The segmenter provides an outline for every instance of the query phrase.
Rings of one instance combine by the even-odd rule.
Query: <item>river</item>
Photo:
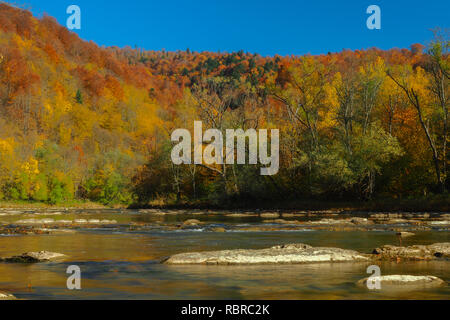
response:
[[[19,299],[450,299],[449,285],[440,288],[411,291],[400,290],[394,291],[372,290],[356,285],[357,281],[368,276],[366,269],[369,263],[328,263],[293,265],[256,265],[251,266],[173,265],[160,264],[160,260],[177,253],[212,250],[246,248],[263,248],[286,243],[306,243],[313,246],[326,246],[344,248],[369,253],[376,247],[386,244],[398,245],[398,239],[391,227],[378,226],[369,230],[335,231],[303,227],[277,229],[275,223],[270,231],[257,231],[257,226],[267,226],[267,221],[259,217],[231,217],[216,214],[194,215],[179,214],[161,216],[130,210],[80,210],[75,212],[37,213],[31,211],[0,215],[0,221],[4,224],[12,224],[19,220],[38,217],[58,220],[89,219],[109,219],[118,222],[112,225],[95,227],[78,227],[74,229],[60,229],[49,234],[29,235],[0,235],[0,256],[10,256],[25,252],[46,250],[65,254],[69,257],[62,262],[54,262],[31,264],[14,264],[0,263],[0,290],[12,293]],[[417,262],[380,262],[381,274],[433,275],[450,282],[450,261]],[[415,230],[415,236],[403,239],[403,245],[428,244],[439,242],[450,242],[449,228],[432,228],[425,230]],[[82,290],[68,290],[66,286],[67,277],[66,270],[69,265],[77,265],[81,268]],[[204,224],[187,228],[179,228],[180,223],[191,218],[199,219]],[[215,228],[225,228],[228,232],[211,232]]]

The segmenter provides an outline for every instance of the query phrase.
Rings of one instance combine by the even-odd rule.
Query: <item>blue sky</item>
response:
[[[64,26],[68,16],[65,11],[70,4],[77,4],[81,9],[82,29],[77,32],[82,39],[95,41],[98,45],[137,46],[145,49],[156,50],[166,49],[170,51],[190,49],[194,51],[234,51],[241,50],[264,55],[317,54],[340,51],[344,48],[359,49],[374,47],[385,49],[396,47],[407,48],[414,43],[425,43],[433,37],[430,30],[436,27],[450,28],[450,1],[446,0],[359,0],[308,0],[276,0],[272,1],[260,0],[191,0],[187,1],[175,0],[130,0],[126,1],[110,0],[16,0],[8,1],[24,5],[36,15],[41,17],[44,12],[56,18]],[[369,30],[366,26],[366,8],[373,3],[381,8],[381,30]]]

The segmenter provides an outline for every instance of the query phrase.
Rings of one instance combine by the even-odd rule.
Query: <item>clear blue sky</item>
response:
[[[385,49],[396,47],[407,48],[414,43],[425,43],[433,37],[430,29],[437,27],[450,28],[450,0],[317,0],[275,0],[271,1],[261,0],[130,0],[126,1],[110,0],[15,0],[7,1],[22,4],[31,9],[35,15],[41,16],[44,12],[56,18],[64,26],[68,16],[65,11],[70,4],[77,4],[82,10],[82,29],[76,32],[84,39],[92,40],[98,44],[108,46],[112,45],[138,47],[155,50],[165,49],[170,51],[190,49],[194,51],[233,51],[242,50],[263,55],[316,54],[340,51],[344,48],[359,49],[374,47]],[[368,30],[366,26],[366,8],[374,3],[381,8],[382,30]]]

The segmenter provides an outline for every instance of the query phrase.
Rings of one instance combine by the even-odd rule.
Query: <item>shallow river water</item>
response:
[[[386,244],[399,245],[394,231],[382,228],[369,231],[334,231],[303,229],[292,231],[240,231],[239,227],[257,226],[262,224],[259,218],[234,218],[210,215],[194,217],[206,223],[200,227],[180,230],[160,226],[175,225],[193,216],[153,216],[131,211],[97,211],[62,214],[51,217],[55,219],[115,219],[119,225],[97,228],[83,228],[45,235],[26,235],[0,236],[0,256],[10,256],[25,252],[46,250],[66,254],[69,258],[63,262],[55,262],[32,264],[12,264],[0,263],[0,290],[12,293],[18,298],[29,299],[450,299],[450,290],[448,285],[441,288],[412,291],[397,291],[371,290],[356,285],[357,281],[368,276],[366,269],[369,263],[327,263],[295,265],[224,266],[197,266],[167,265],[159,263],[164,258],[175,253],[240,248],[264,248],[280,244],[301,242],[316,246],[327,246],[351,249],[369,253],[373,248]],[[382,274],[434,275],[450,282],[450,261],[423,262],[379,263]],[[414,231],[416,236],[402,240],[404,245],[450,242],[450,231],[437,229],[425,231]],[[79,265],[82,273],[82,289],[70,291],[66,286],[66,268],[71,265]],[[11,223],[34,215],[24,214],[0,217],[2,223]],[[224,233],[208,231],[208,227],[225,227],[231,229]],[[147,224],[144,228],[129,228],[132,222]]]

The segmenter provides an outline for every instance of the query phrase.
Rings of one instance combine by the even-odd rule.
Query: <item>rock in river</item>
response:
[[[14,295],[0,291],[0,300],[16,300],[16,297]]]
[[[201,224],[201,222],[199,220],[195,219],[189,219],[183,222],[183,226],[195,226]]]
[[[423,276],[405,275],[386,275],[378,277],[371,277],[371,280],[379,279],[381,287],[381,289],[414,289],[435,287],[439,287],[445,285],[446,283],[445,281],[437,277],[428,275]],[[359,285],[366,285],[368,278],[366,278],[359,281],[358,282]]]
[[[277,218],[281,215],[278,213],[261,213],[260,216],[262,218]]]
[[[31,263],[46,262],[56,260],[65,257],[65,255],[63,254],[45,251],[42,251],[38,252],[32,252],[24,253],[18,256],[14,256],[7,258],[0,258],[0,262],[17,263]]]
[[[235,218],[250,217],[254,217],[259,215],[255,214],[251,214],[237,213],[233,213],[231,214],[227,214],[224,216]]]
[[[225,250],[219,251],[184,253],[174,255],[165,261],[166,264],[207,264],[228,265],[251,264],[297,264],[327,262],[345,262],[368,261],[369,257],[356,251],[336,248],[318,247],[313,247],[303,244],[289,244],[287,245],[277,246],[269,248],[256,250],[250,249]]]
[[[366,218],[356,217],[352,217],[354,218],[350,218],[350,222],[351,222],[356,225],[369,225],[374,224],[374,222]]]
[[[416,245],[405,247],[399,247],[390,245],[386,245],[380,248],[373,249],[373,253],[377,259],[384,260],[396,260],[400,259],[407,260],[430,260],[442,258],[450,258],[450,243],[437,243],[430,245]]]
[[[411,232],[397,232],[396,235],[403,238],[414,236],[415,234]]]

